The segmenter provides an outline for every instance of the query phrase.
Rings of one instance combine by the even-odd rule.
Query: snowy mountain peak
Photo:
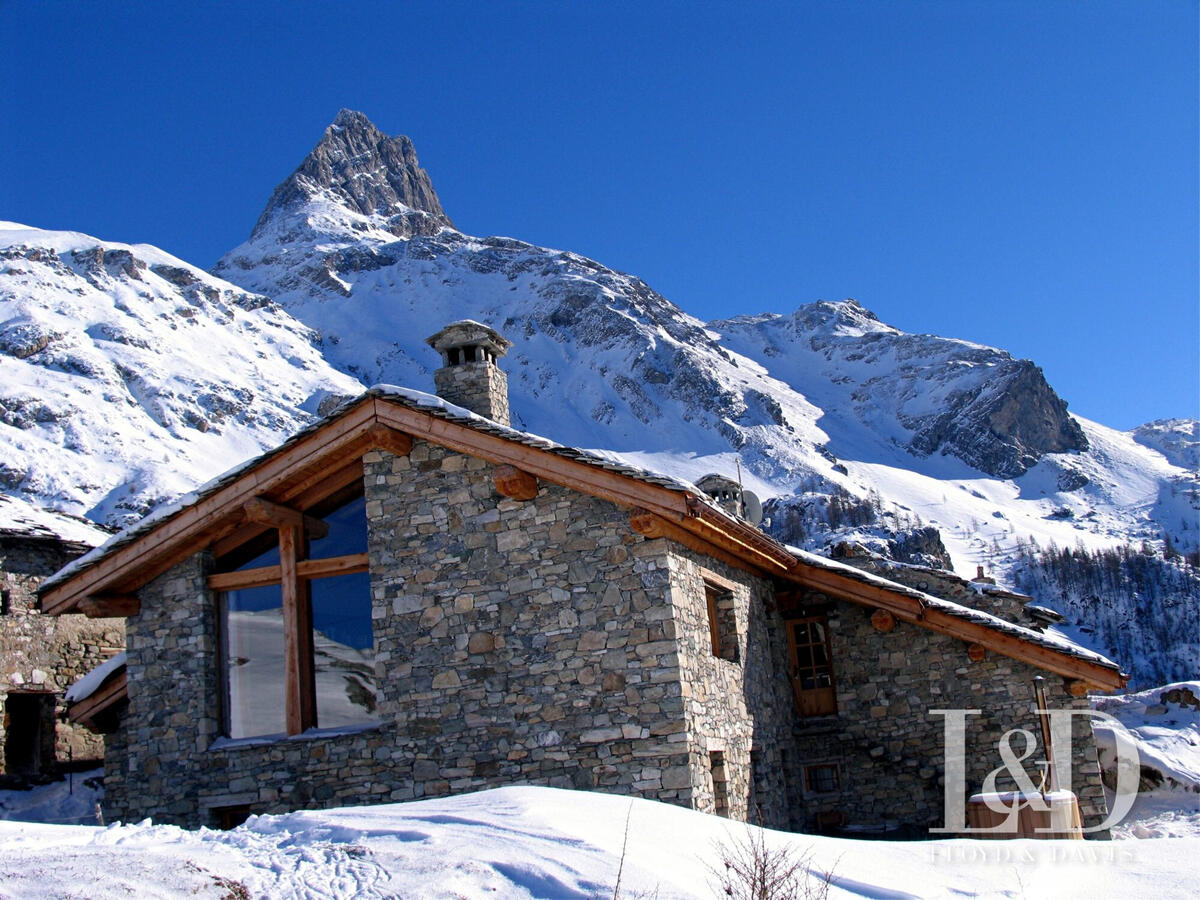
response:
[[[340,224],[359,234],[365,230],[359,217],[370,219],[370,225],[395,237],[431,234],[452,223],[444,212],[428,174],[420,167],[412,140],[404,136],[390,137],[379,130],[363,113],[343,108],[299,167],[275,189],[251,236],[251,241],[267,235],[295,232],[298,225],[325,231],[330,224]],[[313,217],[312,203],[325,207],[326,216]],[[338,212],[349,213],[349,217],[338,217]]]

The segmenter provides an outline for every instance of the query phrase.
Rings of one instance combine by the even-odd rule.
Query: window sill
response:
[[[295,735],[288,735],[283,733],[239,738],[218,737],[209,746],[209,751],[230,750],[288,742],[299,742],[325,739],[358,734],[379,729],[385,724],[381,721],[329,728],[318,728],[310,729]]]

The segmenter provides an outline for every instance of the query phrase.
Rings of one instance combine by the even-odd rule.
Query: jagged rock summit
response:
[[[373,225],[397,237],[434,234],[443,226],[453,227],[443,210],[428,173],[420,167],[413,143],[407,136],[386,136],[361,112],[342,109],[325,131],[319,142],[295,171],[276,188],[251,235],[252,241],[268,232],[276,223],[297,217],[305,218],[310,204],[328,203],[345,208],[371,220]]]

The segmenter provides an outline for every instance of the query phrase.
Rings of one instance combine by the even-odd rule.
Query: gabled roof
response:
[[[630,511],[630,527],[649,538],[665,537],[744,569],[860,604],[885,609],[898,619],[970,642],[1101,689],[1118,689],[1127,680],[1110,660],[1041,633],[810,554],[785,547],[723,509],[691,484],[640,469],[605,455],[574,449],[496,423],[428,394],[391,386],[376,386],[269,452],[230,471],[169,506],[160,509],[46,580],[39,591],[45,613],[83,612],[92,615],[127,615],[137,610],[135,591],[162,572],[203,548],[236,541],[261,526],[248,518],[247,504],[262,499],[303,511],[360,475],[359,459],[372,448],[407,454],[415,437],[557,484],[616,503]]]

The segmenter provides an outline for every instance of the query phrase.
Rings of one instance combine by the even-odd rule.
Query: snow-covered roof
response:
[[[65,695],[65,702],[72,703],[82,701],[92,696],[110,676],[122,668],[126,664],[127,655],[124,651],[119,653],[87,673],[71,685]]]
[[[0,495],[0,537],[16,537],[45,540],[56,540],[66,543],[94,547],[104,542],[109,536],[106,532],[87,520],[60,511],[37,506],[10,495]]]
[[[346,410],[370,398],[381,398],[526,446],[545,451],[677,492],[694,495],[725,516],[730,516],[691,483],[626,463],[618,454],[584,450],[565,446],[544,437],[505,426],[429,393],[392,385],[380,384],[341,404],[324,417],[298,432],[270,451],[239,464],[173,501],[159,506],[144,518],[119,532],[104,543],[44,580],[40,589],[42,593],[90,568],[195,503],[237,480],[241,475],[263,462],[285,452],[342,415]]]
[[[847,564],[792,547],[788,547],[791,553],[806,564],[822,570],[834,572],[865,584],[869,584],[915,600],[925,609],[935,609],[961,620],[978,624],[999,632],[1117,671],[1119,667],[1115,662],[1060,635],[1040,632],[1008,621],[986,612],[944,599],[898,583]]]
[[[346,402],[326,416],[297,433],[275,449],[235,467],[192,492],[161,508],[47,579],[39,590],[43,594],[94,566],[198,502],[238,480],[244,473],[283,453],[369,399],[378,398],[515,443],[687,496],[689,502],[701,503],[707,515],[748,536],[781,559],[792,558],[806,566],[880,589],[895,597],[914,602],[918,610],[934,610],[952,618],[1010,636],[1028,644],[1054,651],[1119,674],[1119,667],[1110,660],[1058,636],[1038,632],[975,609],[919,591],[850,566],[795,548],[786,548],[729,513],[692,484],[630,464],[615,453],[598,452],[564,446],[546,438],[505,426],[428,393],[383,383]]]

